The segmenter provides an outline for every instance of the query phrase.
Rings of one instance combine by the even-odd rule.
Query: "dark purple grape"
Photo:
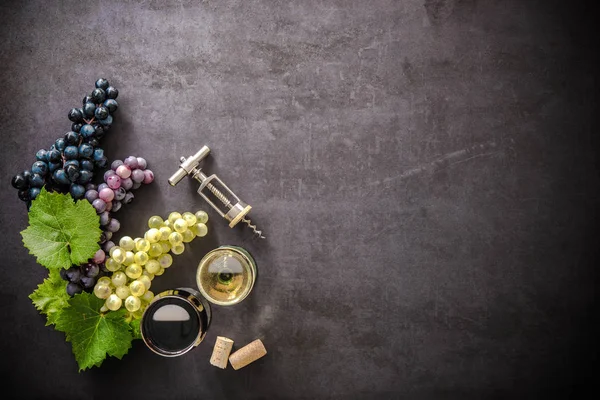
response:
[[[29,189],[19,190],[18,195],[19,199],[25,202],[27,202],[31,200],[29,192]]]
[[[83,111],[86,117],[90,118],[94,116],[96,108],[96,105],[92,102],[88,102],[83,105]]]
[[[99,88],[96,88],[91,94],[91,98],[93,103],[98,104],[103,102],[106,98],[106,94],[104,90]]]
[[[101,89],[106,90],[109,86],[109,81],[104,78],[99,78],[95,83],[95,87]]]
[[[53,149],[48,152],[48,158],[49,162],[54,163],[59,163],[61,160],[62,159],[60,150],[54,149]]]
[[[96,107],[94,115],[96,119],[100,120],[104,120],[105,119],[109,116],[109,112],[108,108],[107,108],[103,106],[97,108]]]
[[[115,99],[117,98],[119,93],[117,89],[111,86],[109,86],[106,90],[106,97],[110,99]]]
[[[111,114],[115,112],[117,110],[118,106],[118,104],[116,100],[112,99],[107,99],[103,104],[104,108],[105,106]]]
[[[70,120],[73,122],[81,122],[83,119],[83,114],[80,109],[76,108],[72,108],[74,109],[71,109],[68,115],[69,120]]]
[[[22,174],[16,174],[12,179],[11,183],[14,188],[21,190],[25,189],[29,186],[29,182],[28,181]]]
[[[101,263],[100,265],[99,263],[100,271],[101,273],[105,275],[109,273],[110,271],[106,268],[105,263]]]
[[[86,289],[93,288],[96,282],[96,279],[93,277],[89,277],[85,276],[81,278],[81,284],[85,290]]]
[[[65,166],[64,170],[70,182],[74,182],[78,179],[80,175],[79,168],[74,165],[70,164]]]
[[[80,267],[74,266],[67,270],[66,275],[69,281],[73,283],[78,283],[81,277]]]
[[[82,292],[83,291],[82,287],[78,284],[71,282],[69,284],[68,282],[66,289],[67,293],[69,296],[73,296]]]
[[[103,244],[102,248],[106,254],[108,254],[111,248],[115,246],[115,243],[111,241],[107,241]]]
[[[77,133],[72,131],[70,131],[66,133],[64,137],[66,145],[68,146],[72,146],[78,144],[79,141],[81,136]]]
[[[61,278],[64,280],[68,281],[67,272],[67,270],[63,268],[61,268],[59,272]]]
[[[83,268],[83,272],[86,277],[95,278],[98,274],[100,270],[100,268],[97,264],[93,263],[87,263],[89,264],[85,264]]]
[[[47,155],[48,151],[44,149],[40,149],[36,154],[36,160],[46,162],[48,161]]]

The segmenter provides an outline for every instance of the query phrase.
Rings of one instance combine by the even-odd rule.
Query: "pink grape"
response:
[[[114,174],[114,175],[109,176],[106,181],[107,185],[112,189],[118,189],[121,185],[121,179],[118,175]]]
[[[144,182],[143,181],[145,177],[144,171],[140,169],[134,169],[131,174],[131,178],[135,183],[142,182]]]
[[[115,195],[114,191],[113,190],[109,188],[105,188],[99,192],[99,198],[100,198],[107,203],[112,201],[114,199]]]
[[[147,169],[145,170],[144,171],[144,178],[143,182],[144,184],[148,184],[152,183],[154,179],[154,175],[152,171],[148,169]]]
[[[98,264],[103,262],[105,259],[105,254],[103,250],[101,249],[99,249],[95,254],[93,258],[94,263]]]
[[[129,178],[132,172],[130,168],[126,165],[122,165],[117,168],[116,173],[120,178],[124,179]]]

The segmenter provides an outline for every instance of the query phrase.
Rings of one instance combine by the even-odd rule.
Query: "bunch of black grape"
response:
[[[113,275],[105,266],[104,263],[106,256],[103,250],[98,250],[94,257],[87,263],[80,266],[73,266],[68,269],[60,269],[60,276],[68,282],[66,286],[66,291],[69,296],[73,296],[83,291],[92,292],[97,280],[103,277]]]
[[[122,161],[118,159],[111,164],[111,168],[104,173],[104,183],[97,186],[91,183],[86,186],[85,198],[92,204],[100,218],[100,226],[102,230],[100,241],[102,247],[88,263],[78,266],[73,266],[67,270],[62,270],[61,275],[68,283],[66,287],[67,293],[72,296],[83,291],[92,291],[97,280],[103,277],[109,277],[113,274],[105,267],[104,262],[106,255],[115,244],[111,241],[112,235],[120,229],[120,223],[112,214],[120,210],[123,204],[130,204],[134,197],[132,190],[137,189],[143,184],[150,184],[154,179],[154,173],[147,166],[147,162],[144,158],[131,156]]]
[[[91,181],[94,175],[94,168],[105,168],[108,163],[103,151],[99,146],[99,142],[109,129],[113,121],[112,115],[118,108],[117,98],[118,90],[110,85],[106,79],[101,78],[96,81],[95,88],[91,94],[84,97],[82,108],[72,108],[67,117],[72,121],[71,131],[67,132],[62,138],[57,139],[50,149],[41,149],[36,154],[36,160],[30,169],[14,176],[11,183],[18,191],[18,197],[29,205],[40,193],[41,188],[45,186],[48,191],[55,191],[63,193],[70,193],[74,199],[80,199],[84,197],[86,185]]]

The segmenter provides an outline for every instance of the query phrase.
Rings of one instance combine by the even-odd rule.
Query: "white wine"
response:
[[[243,300],[249,294],[253,287],[256,277],[256,265],[250,254],[243,249],[233,246],[222,246],[204,255],[199,265],[197,272],[197,283],[200,291],[206,299],[215,304],[226,306],[236,304]]]

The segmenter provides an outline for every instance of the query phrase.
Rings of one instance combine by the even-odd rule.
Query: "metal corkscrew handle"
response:
[[[210,150],[207,146],[203,146],[197,153],[192,156],[187,158],[181,156],[179,170],[170,177],[168,181],[171,186],[175,186],[186,176],[190,176],[200,182],[200,186],[197,193],[204,198],[219,214],[229,222],[229,226],[232,228],[240,222],[244,222],[249,228],[251,228],[256,236],[265,239],[265,237],[259,229],[251,221],[247,216],[252,207],[242,201],[214,174],[209,176],[205,175],[199,167],[199,163],[210,154]],[[224,206],[220,207],[212,200],[207,196],[205,189]],[[215,186],[220,186],[221,190]]]

